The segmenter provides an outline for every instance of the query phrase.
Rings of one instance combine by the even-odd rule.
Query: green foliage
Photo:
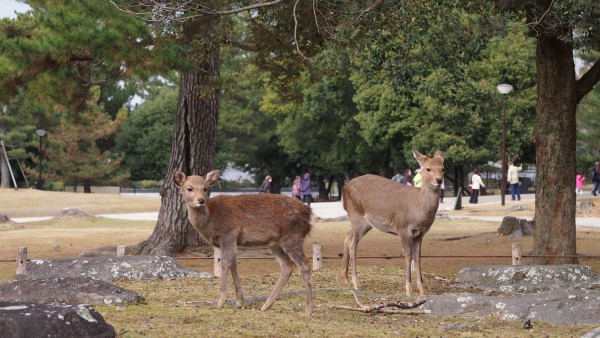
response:
[[[116,137],[117,151],[125,155],[124,165],[129,169],[133,180],[151,179],[156,180],[165,178],[165,171],[169,160],[173,130],[173,124],[177,107],[178,89],[164,84],[156,94],[150,97],[136,109],[130,112],[127,119],[120,129]]]
[[[600,114],[597,113],[600,111],[600,87],[596,86],[582,101],[578,106],[577,117],[577,173],[581,173],[587,177],[591,183],[591,168],[595,162],[600,161],[600,149],[598,140],[600,140]]]
[[[99,149],[97,143],[110,137],[125,120],[126,110],[122,109],[117,115],[117,119],[113,120],[97,104],[99,97],[99,87],[94,92],[95,96],[88,100],[85,111],[80,112],[76,124],[66,114],[62,116],[61,124],[52,132],[47,135],[49,143],[43,156],[48,159],[45,165],[51,179],[60,178],[65,184],[74,185],[82,184],[87,185],[111,183],[121,184],[129,178],[129,174],[119,169],[123,158],[117,156],[111,152]]]

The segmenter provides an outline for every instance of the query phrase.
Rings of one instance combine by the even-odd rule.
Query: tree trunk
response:
[[[148,239],[131,248],[133,254],[162,255],[170,255],[192,248],[207,245],[188,221],[187,212],[178,189],[174,183],[172,176],[175,171],[179,170],[188,175],[204,175],[212,169],[216,143],[216,132],[219,108],[219,88],[218,84],[219,68],[218,51],[215,51],[208,62],[192,71],[182,73],[180,83],[179,101],[176,115],[170,162],[167,169],[164,186],[161,195],[161,207],[159,213],[158,220],[153,233]]]
[[[6,155],[4,154],[4,150],[2,146],[0,146],[0,188],[5,189],[10,189],[10,180],[9,163],[6,162]],[[6,128],[4,122],[0,121],[0,133],[6,133]],[[4,111],[0,111],[0,114],[4,114]]]
[[[5,189],[9,189],[10,187],[10,180],[11,180],[8,163],[7,164],[6,159],[3,148],[0,145],[0,188]]]
[[[576,255],[575,198],[574,186],[576,166],[576,112],[577,102],[576,83],[572,47],[552,35],[543,34],[537,38],[537,74],[538,78],[537,119],[535,132],[536,154],[536,179],[538,183],[536,190],[534,246],[534,255]],[[535,264],[578,264],[577,258],[564,258],[550,257],[533,259]]]

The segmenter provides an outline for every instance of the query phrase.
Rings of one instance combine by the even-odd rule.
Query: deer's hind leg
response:
[[[268,310],[274,302],[280,293],[283,287],[287,282],[289,278],[295,267],[294,263],[288,255],[284,251],[282,247],[278,244],[274,244],[270,246],[271,253],[272,252],[279,264],[281,268],[281,270],[279,278],[272,290],[266,301],[261,308],[261,312],[262,311]]]
[[[312,294],[311,277],[311,268],[307,264],[303,249],[303,238],[298,238],[300,239],[290,241],[291,243],[283,248],[285,252],[289,257],[300,269],[304,282],[305,286],[306,300],[306,307],[305,316],[309,318],[312,314],[314,307]]]

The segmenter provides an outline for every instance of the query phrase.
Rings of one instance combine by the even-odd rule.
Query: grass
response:
[[[348,222],[317,222],[306,243],[306,253],[310,255],[312,242],[323,244],[324,269],[314,272],[312,280],[316,307],[313,317],[309,319],[303,317],[305,299],[303,293],[278,299],[268,312],[260,312],[261,300],[246,305],[246,309],[236,309],[229,305],[220,310],[211,305],[218,297],[219,279],[183,279],[150,281],[119,281],[120,286],[137,291],[147,299],[143,305],[96,306],[108,322],[115,327],[120,337],[255,336],[383,336],[396,335],[405,337],[428,336],[463,337],[497,336],[510,337],[580,336],[594,328],[586,325],[570,326],[535,323],[532,331],[522,329],[522,323],[501,320],[494,316],[479,318],[438,318],[426,315],[397,315],[367,314],[332,308],[339,305],[354,306],[354,299],[347,293],[348,287],[339,276],[340,261],[338,257],[342,249],[344,237],[350,226]],[[14,276],[15,268],[14,257],[19,246],[28,246],[29,258],[56,258],[77,256],[82,250],[111,245],[130,245],[146,239],[152,232],[156,222],[138,221],[124,221],[95,218],[57,219],[34,223],[0,225],[0,281],[10,281]],[[533,248],[532,237],[513,239],[495,235],[500,223],[469,220],[437,220],[423,242],[423,267],[426,289],[429,295],[454,291],[449,281],[464,266],[487,264],[510,264],[510,258],[443,258],[426,256],[445,256],[510,255],[512,242],[522,243],[524,255]],[[0,190],[0,212],[12,218],[55,215],[64,207],[76,207],[90,214],[158,211],[160,200],[156,198],[45,192],[30,190]],[[358,271],[362,289],[374,294],[362,300],[370,304],[386,300],[407,301],[403,293],[404,275],[403,258],[358,258]],[[275,282],[279,268],[274,260],[240,259],[239,267],[246,299],[267,295]],[[360,243],[358,249],[358,256],[401,256],[398,237],[371,230]],[[593,229],[578,229],[577,246],[579,254],[600,256],[600,231]],[[506,208],[481,205],[469,206],[452,214],[533,217],[533,211],[508,212]],[[212,272],[212,260],[179,260],[182,265],[202,271]],[[294,273],[284,292],[304,290],[299,273]],[[581,264],[589,265],[596,271],[600,271],[600,260],[582,260]],[[264,255],[265,250],[241,251],[240,256]],[[229,298],[234,299],[233,285],[229,285]],[[599,208],[595,208],[587,214],[597,215]],[[337,292],[318,292],[325,289],[333,289]],[[534,203],[525,203],[532,211]]]

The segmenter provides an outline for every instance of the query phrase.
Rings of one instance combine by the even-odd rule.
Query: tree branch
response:
[[[576,93],[577,97],[576,98],[578,103],[589,93],[600,80],[600,61],[598,61],[576,82]]]
[[[190,1],[185,1],[182,5],[172,4],[166,5],[164,1],[152,0],[140,1],[140,5],[133,6],[141,9],[150,8],[146,11],[136,11],[121,7],[112,0],[109,0],[117,9],[123,12],[145,20],[149,22],[162,22],[167,20],[180,22],[184,22],[194,18],[210,16],[224,16],[248,11],[271,6],[281,3],[284,0],[263,1],[250,5],[232,9],[220,11],[201,5],[197,5]],[[181,13],[188,13],[193,12],[197,14],[185,15],[181,15]],[[153,15],[152,19],[147,18],[148,15]]]

